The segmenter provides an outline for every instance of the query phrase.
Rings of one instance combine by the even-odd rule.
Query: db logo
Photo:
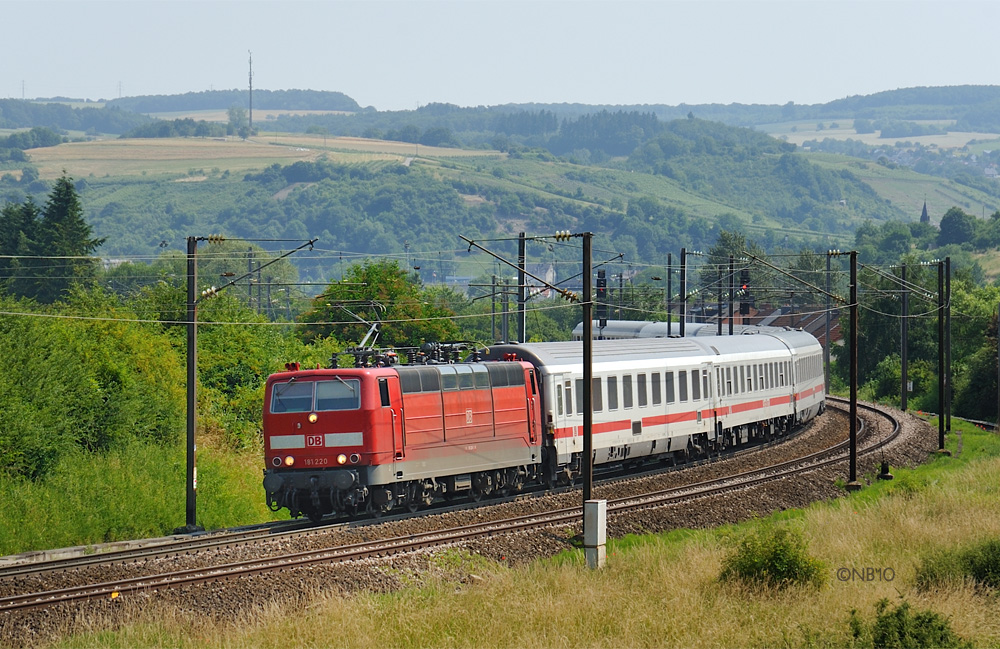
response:
[[[324,446],[324,439],[322,435],[310,435],[306,437],[306,443],[307,447],[320,447]]]
[[[473,424],[473,410],[471,409],[467,409],[466,412],[466,423],[469,424]]]

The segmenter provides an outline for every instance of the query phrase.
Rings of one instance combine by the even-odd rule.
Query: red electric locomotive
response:
[[[293,517],[304,514],[316,522],[327,514],[381,513],[400,506],[414,511],[438,498],[449,498],[464,492],[474,499],[490,494],[519,490],[525,482],[535,480],[541,463],[541,416],[536,371],[529,363],[509,361],[303,370],[293,363],[267,380],[263,419],[266,465],[264,483],[268,505],[274,511],[287,507]]]

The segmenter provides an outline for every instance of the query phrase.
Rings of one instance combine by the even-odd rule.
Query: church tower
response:
[[[923,205],[922,213],[920,219],[920,223],[924,223],[929,224],[930,220],[927,208],[926,199]]]

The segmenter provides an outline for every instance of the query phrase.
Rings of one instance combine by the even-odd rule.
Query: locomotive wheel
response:
[[[323,513],[317,510],[311,508],[304,511],[309,520],[317,524],[322,522],[324,515]]]

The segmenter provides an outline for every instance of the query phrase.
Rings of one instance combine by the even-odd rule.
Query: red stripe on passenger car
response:
[[[757,401],[747,402],[733,405],[731,408],[731,413],[740,413],[758,409],[762,409],[764,406],[762,399]]]

